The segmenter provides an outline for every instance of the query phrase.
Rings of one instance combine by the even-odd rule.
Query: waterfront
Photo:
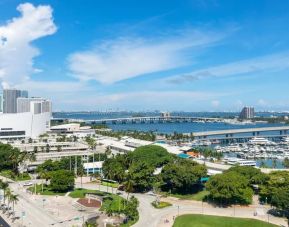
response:
[[[153,131],[157,133],[161,133],[168,134],[176,132],[179,133],[186,133],[206,131],[210,131],[232,129],[250,128],[257,127],[266,127],[281,126],[285,124],[277,123],[253,123],[247,124],[237,123],[213,122],[165,122],[163,123],[155,122],[153,123],[145,123],[143,124],[139,123],[135,124],[131,123],[121,124],[108,124],[108,127],[114,130],[119,131],[131,130],[142,131]],[[160,114],[154,112],[148,113],[141,113],[137,114],[130,112],[101,113],[99,112],[58,112],[53,114],[54,118],[74,119],[83,120],[90,120],[103,119],[116,118],[131,117],[136,115],[141,116],[156,116]],[[180,112],[171,114],[174,116],[203,117],[233,117],[238,115],[238,113],[224,112],[225,113],[215,112]],[[257,116],[270,116],[270,113],[257,113]],[[273,115],[279,116],[282,114],[276,113]]]

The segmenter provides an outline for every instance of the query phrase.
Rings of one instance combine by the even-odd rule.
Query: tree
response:
[[[178,158],[175,162],[167,164],[163,168],[161,173],[161,177],[163,184],[161,187],[163,191],[170,191],[174,193],[178,193],[185,194],[195,192],[199,190],[201,186],[200,182],[200,178],[207,176],[207,170],[205,166],[197,163],[193,161]]]
[[[289,158],[286,157],[283,162],[283,166],[286,168],[289,168]]]
[[[268,176],[266,174],[262,173],[260,169],[257,169],[251,166],[236,166],[232,167],[228,170],[225,172],[235,172],[243,176],[248,180],[250,184],[263,184],[268,180]]]
[[[53,191],[60,192],[66,192],[70,190],[73,190],[74,186],[74,174],[71,172],[67,170],[59,170],[52,172],[51,176],[50,185],[50,186]]]
[[[143,146],[136,148],[134,152],[129,153],[129,156],[132,161],[140,161],[145,162],[150,166],[155,168],[163,166],[165,164],[169,163],[173,159],[171,154],[168,153],[166,149],[160,146],[154,145],[146,145],[148,146]]]
[[[46,152],[50,152],[50,145],[48,144],[46,144]]]
[[[114,180],[120,182],[121,182],[124,180],[125,172],[125,167],[123,164],[122,157],[119,155],[114,158],[110,158],[104,161],[102,168],[103,174],[107,179]]]
[[[133,191],[138,192],[142,192],[147,191],[151,189],[153,184],[153,176],[154,168],[149,166],[148,164],[144,162],[140,162],[140,163],[135,162],[129,167],[128,171],[130,174],[130,180],[132,181]]]
[[[0,184],[0,188],[3,189],[4,193],[3,197],[3,201],[5,204],[6,196],[6,191],[8,190],[9,186],[10,185],[6,182],[3,182],[1,179]]]
[[[14,213],[14,208],[15,204],[19,201],[18,196],[19,195],[11,194],[9,198],[10,202],[12,203],[13,211]]]
[[[272,194],[271,201],[271,205],[272,205],[284,211],[288,218],[289,216],[289,190],[284,190],[279,188]]]
[[[138,205],[138,200],[133,196],[128,200],[127,201],[127,202],[124,212],[128,219],[131,220],[137,220],[138,218],[138,213],[137,209]]]
[[[253,190],[249,186],[249,181],[245,177],[234,171],[229,171],[231,172],[227,172],[213,176],[209,180],[206,184],[206,188],[210,193],[210,198],[219,204],[223,204],[228,205],[237,203],[240,204],[249,204],[252,202]]]
[[[268,174],[269,178],[266,182],[265,184],[261,185],[260,189],[260,193],[261,200],[265,201],[265,200],[272,205],[273,205],[281,209],[287,209],[285,205],[288,201],[289,183],[289,172],[285,171],[275,171]]]

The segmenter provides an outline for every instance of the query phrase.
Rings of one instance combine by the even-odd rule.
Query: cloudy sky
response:
[[[71,0],[67,1],[51,0],[36,0],[28,2],[16,0],[0,0],[0,80],[3,87],[14,87],[29,90],[31,96],[39,96],[50,98],[53,102],[54,111],[65,110],[153,110],[218,111],[238,110],[245,105],[255,106],[259,110],[289,110],[289,0],[236,0],[232,1],[222,0],[125,0],[121,1],[109,0]]]

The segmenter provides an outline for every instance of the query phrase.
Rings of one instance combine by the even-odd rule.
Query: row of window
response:
[[[18,136],[25,135],[25,131],[0,131],[0,136]]]

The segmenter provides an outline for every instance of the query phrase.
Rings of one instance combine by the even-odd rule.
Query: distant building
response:
[[[244,107],[241,112],[239,116],[240,119],[249,119],[254,118],[255,114],[254,109],[253,107]]]
[[[17,98],[21,97],[28,98],[28,91],[24,91],[15,89],[4,89],[3,92],[3,113],[17,113]]]
[[[166,118],[170,118],[170,112],[161,112],[161,117]]]
[[[33,112],[34,114],[38,114],[42,113],[51,112],[51,102],[48,100],[41,98],[34,98],[36,97],[28,98],[24,98],[20,97],[22,98],[17,98],[17,113]]]

